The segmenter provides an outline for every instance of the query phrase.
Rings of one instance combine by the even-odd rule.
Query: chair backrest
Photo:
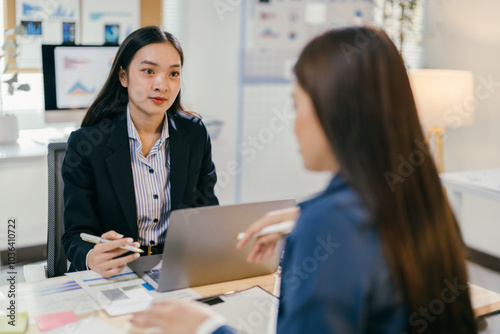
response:
[[[64,223],[63,219],[64,213],[64,203],[63,192],[64,186],[61,171],[66,149],[66,142],[48,143],[48,187],[49,191],[48,208],[48,223],[47,246],[47,277],[54,277],[64,275],[69,269],[68,263],[61,241],[62,236],[64,232]]]

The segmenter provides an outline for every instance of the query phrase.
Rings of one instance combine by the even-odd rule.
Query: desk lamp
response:
[[[473,77],[472,72],[459,70],[429,69],[410,70],[409,77],[417,108],[421,124],[426,127],[426,140],[428,147],[433,138],[437,168],[439,173],[444,172],[443,163],[443,138],[446,127],[453,128],[470,125],[474,123],[475,98],[474,94]]]

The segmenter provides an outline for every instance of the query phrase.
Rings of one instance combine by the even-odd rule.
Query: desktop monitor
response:
[[[45,119],[46,123],[59,122],[71,122],[80,123],[86,111],[104,84],[111,68],[118,46],[102,45],[42,45],[42,66],[44,90],[44,99]]]

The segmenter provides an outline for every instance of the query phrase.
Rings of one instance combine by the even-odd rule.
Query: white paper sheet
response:
[[[249,289],[226,295],[221,295],[220,298],[224,302],[212,305],[213,309],[226,318],[229,326],[237,330],[238,333],[275,333],[279,299],[256,285],[255,287]]]
[[[191,289],[185,289],[162,293],[152,290],[149,285],[141,278],[136,275],[130,268],[126,267],[121,273],[106,279],[94,271],[84,271],[69,273],[65,274],[73,279],[105,309],[108,314],[112,316],[138,312],[144,310],[154,301],[164,299],[195,299],[202,296]]]

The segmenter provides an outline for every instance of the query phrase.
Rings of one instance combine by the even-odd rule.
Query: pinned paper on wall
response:
[[[16,56],[17,68],[22,69],[41,69],[41,44],[61,44],[63,40],[64,22],[70,22],[74,24],[76,29],[80,29],[79,22],[79,0],[56,0],[52,1],[36,0],[16,0],[16,25],[22,25],[25,29],[25,34],[17,36],[18,47]]]
[[[91,44],[98,45],[107,44],[117,45],[123,41],[127,35],[140,27],[140,0],[53,0],[49,1],[43,0],[15,0],[16,25],[22,25],[27,33],[23,35],[18,35],[16,40],[19,46],[15,55],[18,69],[41,69],[41,44]]]
[[[254,31],[254,38],[251,42],[252,44],[251,48],[262,50],[269,50],[297,48],[297,45],[300,45],[303,35],[304,27],[303,7],[302,3],[294,1],[285,1],[281,2],[261,2],[255,6],[254,17],[252,23]]]
[[[306,3],[305,8],[305,20],[307,24],[316,25],[322,25],[326,23],[327,21],[327,8],[326,3]]]
[[[369,23],[373,22],[373,16],[374,0],[336,0],[326,1],[304,0],[300,1],[292,0],[282,0],[280,1],[251,1],[247,3],[246,11],[248,18],[246,27],[247,31],[245,44],[244,77],[277,80],[290,80],[289,65],[297,56],[303,46],[315,36],[331,28]]]
[[[82,32],[82,44],[103,44],[112,42],[113,44],[120,43],[132,32],[140,27],[140,0],[86,0],[81,2],[82,8],[82,26],[86,28]]]

